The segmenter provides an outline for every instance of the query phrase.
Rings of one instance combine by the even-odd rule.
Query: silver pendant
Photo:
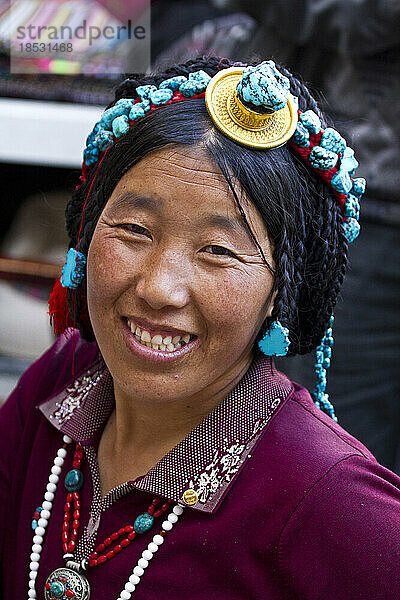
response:
[[[47,579],[45,585],[44,594],[45,600],[90,600],[90,586],[88,580],[84,575],[73,569],[65,567],[61,567],[52,572]]]

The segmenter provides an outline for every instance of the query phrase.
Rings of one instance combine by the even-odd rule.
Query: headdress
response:
[[[180,76],[167,78],[158,85],[143,85],[136,88],[137,99],[122,98],[105,111],[87,138],[83,158],[81,181],[85,182],[95,171],[83,208],[83,212],[99,167],[111,146],[140,120],[163,105],[172,104],[193,98],[205,98],[208,113],[217,128],[240,145],[261,149],[268,149],[288,144],[299,155],[306,165],[330,187],[341,210],[344,233],[349,243],[359,235],[359,201],[365,189],[365,179],[353,177],[357,164],[353,151],[338,132],[330,127],[323,129],[318,115],[313,110],[299,111],[297,97],[291,93],[289,79],[278,70],[273,61],[269,60],[255,66],[235,66],[223,69],[212,78],[203,70]],[[85,257],[78,249],[80,231],[76,247],[69,250],[61,278],[56,283],[49,301],[50,313],[56,332],[61,333],[68,327],[74,325],[74,316],[70,314],[67,308],[66,294],[68,289],[77,289],[85,271]],[[332,331],[330,327],[317,350],[316,368],[318,383],[314,391],[316,403],[323,406],[335,419],[333,410],[325,393],[326,379],[326,369],[329,365],[332,342]],[[289,342],[283,330],[286,351]]]
[[[87,138],[83,158],[81,181],[85,182],[90,172],[108,149],[139,120],[163,105],[171,104],[192,98],[204,97],[209,114],[217,128],[241,145],[262,149],[274,148],[288,143],[312,170],[320,176],[332,189],[342,212],[344,229],[348,241],[352,242],[359,235],[359,201],[365,190],[365,179],[352,177],[358,164],[353,151],[338,132],[330,127],[323,130],[319,116],[312,110],[300,112],[297,97],[290,93],[289,79],[280,73],[271,59],[256,66],[227,68],[222,70],[212,78],[202,70],[192,73],[188,77],[178,76],[167,79],[160,83],[158,88],[154,85],[144,85],[136,88],[138,99],[120,99],[110,108],[106,109]]]

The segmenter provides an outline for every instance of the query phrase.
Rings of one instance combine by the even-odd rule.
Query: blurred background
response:
[[[362,207],[362,234],[352,249],[351,267],[336,314],[336,349],[328,382],[340,424],[364,442],[384,465],[400,472],[399,324],[400,206],[399,149],[400,107],[400,2],[396,0],[285,0],[273,2],[229,0],[146,0],[76,1],[0,0],[0,174],[1,196],[0,243],[0,402],[5,399],[26,367],[50,345],[54,338],[48,323],[47,301],[51,287],[64,261],[67,240],[64,230],[64,211],[68,197],[78,181],[85,139],[107,104],[113,99],[113,88],[128,72],[145,71],[209,54],[241,61],[273,59],[301,77],[354,149],[361,166],[357,174],[367,178],[369,191]],[[313,358],[285,360],[278,366],[296,380],[312,389]],[[40,23],[46,29],[39,41],[30,25]],[[64,41],[50,34],[62,29],[73,34]],[[94,36],[105,28],[119,35]],[[89,30],[95,39],[88,39]]]

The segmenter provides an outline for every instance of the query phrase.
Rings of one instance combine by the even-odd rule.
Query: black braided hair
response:
[[[78,249],[86,255],[100,214],[117,183],[127,171],[147,154],[168,144],[199,145],[206,149],[228,182],[251,235],[255,238],[236,193],[234,182],[238,182],[248,198],[256,207],[265,221],[274,249],[275,276],[274,283],[275,300],[272,315],[265,323],[255,342],[255,347],[273,320],[277,319],[289,329],[290,354],[302,354],[312,351],[320,342],[329,323],[345,274],[347,262],[347,242],[344,234],[340,209],[331,189],[315,175],[287,145],[269,150],[257,150],[241,146],[225,136],[214,127],[207,113],[203,99],[194,99],[173,105],[165,105],[139,121],[111,147],[99,170],[83,214],[83,223]],[[201,69],[212,76],[222,69],[243,63],[231,63],[228,59],[204,56],[150,75],[130,74],[116,89],[114,102],[122,98],[137,98],[136,88],[140,85],[157,85],[165,79],[178,75],[186,76]],[[84,203],[97,168],[95,164],[86,181],[74,193],[66,211],[67,229],[72,247],[76,247]],[[327,121],[306,86],[284,68],[276,66],[290,81],[291,93],[298,97],[300,110],[313,110],[325,125]],[[70,291],[69,296],[70,311],[74,310],[77,325],[84,339],[93,340],[93,332],[88,330],[80,316],[85,300]],[[86,289],[85,279],[81,285]]]

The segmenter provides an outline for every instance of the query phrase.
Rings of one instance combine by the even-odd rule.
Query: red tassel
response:
[[[50,317],[50,322],[54,329],[56,335],[60,335],[69,327],[75,327],[74,321],[70,313],[67,301],[68,288],[61,286],[60,276],[56,280],[50,295],[49,301],[48,303],[49,309],[48,313]]]

